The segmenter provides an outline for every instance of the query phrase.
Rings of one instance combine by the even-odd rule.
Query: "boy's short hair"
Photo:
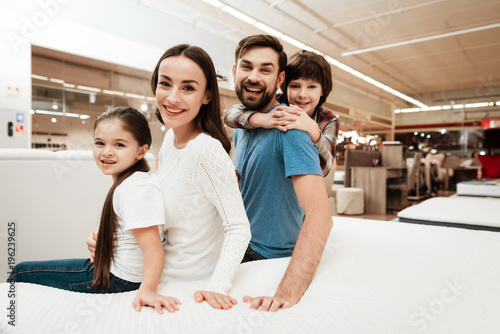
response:
[[[242,39],[239,43],[235,51],[235,62],[236,64],[243,54],[249,49],[253,47],[268,47],[274,49],[278,54],[278,59],[279,73],[285,70],[287,63],[287,56],[280,41],[276,37],[268,35],[258,34],[260,35],[254,35],[248,36]]]
[[[289,83],[294,80],[301,79],[310,79],[320,83],[322,90],[322,95],[317,106],[321,106],[326,100],[332,89],[332,80],[331,67],[324,57],[316,53],[305,50],[301,50],[291,56],[285,71],[286,71],[285,80],[282,85],[281,88],[284,94],[285,103],[289,104],[287,96],[287,88]]]

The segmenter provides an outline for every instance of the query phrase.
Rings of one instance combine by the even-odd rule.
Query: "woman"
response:
[[[159,156],[159,165],[157,173],[165,203],[166,220],[165,225],[166,241],[164,245],[166,255],[164,278],[186,281],[208,280],[208,285],[195,292],[195,302],[207,301],[212,307],[219,309],[230,309],[237,301],[227,295],[234,277],[250,240],[250,229],[238,185],[234,166],[228,154],[231,146],[221,120],[220,99],[215,68],[208,54],[199,47],[182,44],[168,49],[159,60],[151,80],[151,87],[156,97],[157,105],[156,115],[162,123],[171,128],[166,134]]]

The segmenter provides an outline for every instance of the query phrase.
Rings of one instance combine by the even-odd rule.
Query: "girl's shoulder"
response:
[[[130,176],[122,182],[118,187],[122,189],[135,186],[139,186],[143,187],[148,186],[159,187],[159,182],[155,174],[151,172],[145,172],[137,171]]]

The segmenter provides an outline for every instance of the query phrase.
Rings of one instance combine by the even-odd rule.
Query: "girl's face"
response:
[[[148,145],[140,146],[132,134],[124,129],[121,122],[118,119],[102,120],[96,127],[94,137],[93,156],[98,166],[105,175],[111,175],[115,182],[119,174],[135,164],[136,162],[144,157],[148,149]]]
[[[320,84],[314,80],[310,79],[297,79],[290,82],[287,87],[287,94],[288,100],[290,104],[296,105],[303,109],[311,118],[316,107],[317,106],[322,95],[322,89]]]
[[[193,120],[198,114],[202,105],[209,103],[211,97],[210,92],[206,89],[207,85],[207,81],[203,72],[199,65],[190,59],[182,55],[165,58],[161,63],[158,72],[158,82],[156,90],[156,100],[158,109],[165,125],[174,129],[193,129]]]

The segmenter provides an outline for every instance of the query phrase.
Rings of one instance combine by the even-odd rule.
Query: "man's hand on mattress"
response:
[[[266,311],[275,312],[281,309],[290,308],[293,304],[287,300],[283,298],[275,297],[269,297],[265,296],[255,297],[245,296],[243,299],[244,302],[251,303],[250,308],[258,310],[260,308],[261,311]]]
[[[86,243],[91,254],[90,259],[91,263],[94,263],[95,253],[97,237],[98,232],[98,228],[95,228],[90,234],[86,242]]]
[[[208,291],[196,291],[194,295],[195,301],[200,304],[203,300],[207,301],[209,305],[216,309],[223,309],[227,310],[233,307],[232,306],[237,304],[237,301],[233,298],[229,296],[214,292]]]
[[[163,307],[167,309],[168,312],[172,313],[179,310],[178,305],[182,304],[177,298],[173,297],[166,296],[160,295],[153,291],[139,289],[137,294],[133,302],[133,306],[136,311],[140,312],[142,306],[149,306],[154,307],[159,314],[163,314]]]

